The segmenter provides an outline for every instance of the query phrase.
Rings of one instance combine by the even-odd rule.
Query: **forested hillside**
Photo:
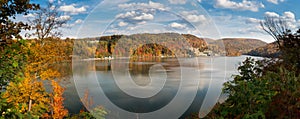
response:
[[[106,36],[94,38],[87,38],[82,40],[87,41],[93,41],[97,42],[96,49],[95,57],[99,58],[108,57],[120,57],[139,56],[147,57],[160,56],[175,56],[176,53],[178,57],[195,56],[202,52],[210,52],[213,54],[232,56],[239,56],[245,54],[254,49],[260,47],[264,46],[268,43],[255,39],[235,38],[228,38],[219,40],[215,40],[206,38],[200,38],[196,36],[189,34],[165,33],[158,34],[145,34],[123,35],[118,35]],[[88,48],[89,51],[92,52],[93,48]],[[88,42],[85,46],[91,47]]]
[[[279,49],[279,48],[275,42],[268,44],[264,46],[259,47],[255,49],[254,49],[247,53],[247,55],[255,56],[270,57],[278,57],[280,52]]]
[[[163,33],[159,34],[144,34],[124,35],[120,35],[106,36],[98,38],[93,38],[89,40],[95,40],[99,41],[96,52],[96,57],[106,57],[114,55],[114,56],[119,57],[137,56],[149,57],[154,56],[175,56],[175,54],[181,57],[184,57],[193,54],[190,52],[190,48],[194,48],[200,51],[203,51],[207,49],[207,45],[204,40],[193,35],[187,34],[183,34],[183,35],[175,33]]]
[[[268,43],[266,43],[260,40],[256,39],[237,38],[225,38],[223,39],[218,40],[206,39],[206,40],[209,45],[208,44],[209,49],[215,52],[222,54],[226,54],[226,56],[239,56],[243,54],[245,54],[250,51],[256,48],[263,46],[264,46]]]

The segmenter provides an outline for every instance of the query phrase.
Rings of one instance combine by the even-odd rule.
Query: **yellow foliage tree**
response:
[[[50,38],[46,39],[42,41],[36,40],[32,40],[28,48],[30,49],[30,54],[31,54],[28,58],[28,66],[27,71],[31,73],[31,75],[39,76],[36,78],[42,78],[43,80],[47,80],[47,79],[51,80],[55,78],[61,78],[66,76],[70,74],[71,65],[70,64],[71,58],[70,56],[72,52],[72,42],[70,41],[64,41],[60,39]]]
[[[49,38],[42,41],[36,40],[31,40],[28,44],[26,49],[29,53],[26,59],[27,59],[25,67],[23,80],[19,83],[15,83],[11,82],[6,91],[4,95],[8,103],[12,104],[19,110],[21,114],[25,114],[29,113],[36,117],[49,117],[48,113],[53,112],[52,118],[62,118],[69,113],[64,109],[63,104],[63,98],[62,96],[64,89],[57,84],[54,80],[58,80],[68,75],[69,75],[71,67],[69,53],[70,55],[72,46],[70,41],[65,41],[58,39],[53,39]],[[53,93],[51,94],[46,91],[43,83],[47,82],[51,81],[53,89]]]
[[[47,94],[43,85],[43,83],[29,78],[25,78],[24,80],[19,83],[10,83],[5,93],[4,93],[3,97],[7,99],[7,102],[13,105],[22,114],[30,113],[31,115],[35,117],[39,117],[42,115],[46,115],[49,110],[49,106],[50,102],[49,98],[49,94]]]
[[[36,80],[50,80],[51,82],[52,87],[53,91],[50,95],[51,104],[50,105],[51,117],[56,119],[60,119],[63,118],[68,115],[68,111],[64,108],[63,103],[64,97],[63,99],[63,95],[64,89],[54,80],[59,80],[69,75],[71,67],[70,62],[71,61],[69,56],[71,52],[72,45],[70,41],[64,41],[60,39],[50,38],[49,38],[42,41],[35,40],[31,42],[30,49],[31,54],[28,61],[30,65],[26,66],[28,67],[26,71],[30,74],[31,79]]]

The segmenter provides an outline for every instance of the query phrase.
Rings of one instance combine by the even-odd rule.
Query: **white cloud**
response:
[[[287,27],[293,30],[298,27],[299,27],[300,24],[298,23],[297,22],[296,17],[294,13],[290,11],[287,11],[285,12],[281,15],[277,14],[279,13],[271,12],[265,12],[265,17],[270,17],[276,19],[282,19],[286,21],[286,25],[289,26]],[[260,30],[261,28],[259,24],[260,21],[264,21],[263,20],[254,18],[246,18],[246,22],[244,23],[248,24],[252,24],[255,25],[255,24],[257,25],[253,28],[246,28],[243,30],[247,30],[243,33],[252,32],[254,33],[255,29],[257,32],[259,28]],[[242,33],[242,29],[238,32]]]
[[[156,13],[156,10],[167,10],[167,9],[163,4],[150,1],[147,3],[133,3],[119,4],[118,7],[127,11],[126,13],[122,13],[115,16],[115,18],[122,19],[122,21],[127,23],[130,24],[144,24],[148,21],[153,20]],[[118,26],[122,26],[125,24],[120,24],[120,22]]]
[[[261,20],[254,18],[247,18],[246,21],[247,24],[257,24],[261,22]]]
[[[181,12],[181,15],[185,16],[183,17],[186,18],[187,21],[195,23],[203,23],[207,20],[205,16],[204,15],[200,15],[196,12],[198,11],[185,11]]]
[[[279,18],[280,15],[274,12],[265,12],[265,16],[268,17]]]
[[[284,2],[286,0],[266,0],[269,2],[274,4],[278,4],[280,2]]]
[[[167,9],[163,4],[150,1],[148,2],[150,3],[136,3],[122,4],[118,5],[119,8],[129,10],[144,9],[152,9],[165,10]]]
[[[193,22],[202,22],[206,21],[206,19],[204,15],[188,15],[187,18],[188,21]]]
[[[84,20],[78,19],[75,21],[75,24],[81,24],[83,21]]]
[[[116,18],[122,19],[123,20],[127,22],[134,23],[132,24],[138,23],[140,24],[146,21],[152,20],[154,19],[154,15],[153,15],[150,13],[144,13],[140,11],[129,11],[131,12],[122,13],[117,15]]]
[[[121,27],[126,26],[129,24],[126,22],[121,21],[121,23],[120,21],[118,25]]]
[[[172,22],[174,23],[169,24],[170,27],[178,29],[185,29],[186,28],[186,24],[181,24],[176,22]]]
[[[153,20],[154,18],[155,17],[151,14],[143,13],[141,15],[133,17],[132,19],[135,20],[143,20],[141,21],[148,20]]]
[[[186,4],[187,0],[167,0],[172,4]]]
[[[296,18],[294,13],[290,11],[287,11],[282,14],[282,16],[278,15],[280,14],[273,12],[268,12],[270,11],[266,12],[265,13],[266,18],[267,17],[278,18],[285,19],[283,20],[289,21],[296,22]]]
[[[293,20],[295,20],[295,14],[293,12],[289,11],[283,13],[283,18]]]
[[[265,12],[265,16],[268,17],[279,18],[285,20],[288,27],[292,29],[293,29],[297,28],[299,24],[297,24],[297,22],[296,17],[294,13],[290,11],[287,11],[285,12],[281,15],[278,14],[274,12]]]
[[[70,13],[74,15],[82,13],[85,13],[87,10],[85,6],[79,7],[77,8],[76,6],[78,5],[74,4],[70,4],[72,5],[68,5],[60,6],[59,9],[61,11]]]
[[[64,16],[60,16],[59,18],[56,19],[63,21],[72,19],[71,18],[71,16],[67,15],[62,15]]]
[[[156,12],[156,9],[165,10],[165,9],[164,5],[150,1],[148,2],[150,3],[138,3],[122,4],[118,5],[119,8],[129,10],[128,12],[119,14],[115,16],[115,18],[122,19],[122,21],[128,24],[145,24],[146,22],[154,19],[154,16]],[[126,24],[120,24],[120,22],[118,26],[122,26]],[[139,10],[136,10],[137,9]],[[131,10],[133,11],[130,11]]]
[[[283,13],[282,18],[286,20],[287,21],[287,25],[291,28],[294,29],[298,27],[298,24],[296,23],[295,14],[294,13],[290,11],[287,11]]]
[[[215,0],[215,4],[214,7],[219,8],[223,8],[236,10],[240,10],[245,11],[247,10],[255,12],[259,11],[260,8],[264,8],[265,6],[261,3],[260,3],[253,1],[244,0],[241,2],[236,2],[228,0]]]

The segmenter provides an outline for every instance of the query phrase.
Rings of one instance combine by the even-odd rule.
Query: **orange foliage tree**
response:
[[[52,100],[50,107],[52,113],[51,114],[52,118],[63,118],[68,115],[68,111],[64,108],[63,103],[64,97],[63,99],[63,95],[64,89],[54,80],[59,80],[69,75],[70,71],[70,56],[72,45],[71,41],[64,41],[60,39],[50,38],[40,41],[36,40],[32,41],[31,46],[31,50],[32,55],[28,58],[30,63],[28,67],[27,71],[29,71],[31,75],[33,80],[51,80],[51,83],[53,91],[50,95],[50,100]]]
[[[68,110],[64,109],[63,102],[64,98],[63,97],[63,93],[64,89],[55,81],[53,79],[51,82],[53,89],[53,91],[52,96],[53,100],[51,105],[53,109],[52,118],[56,119],[60,119],[68,115]]]

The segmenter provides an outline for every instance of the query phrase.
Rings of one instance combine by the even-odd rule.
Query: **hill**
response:
[[[251,51],[257,48],[267,45],[268,44],[260,40],[255,39],[239,38],[226,38],[218,40],[215,40],[207,38],[200,38],[196,36],[189,34],[165,33],[153,34],[145,33],[142,34],[124,35],[116,35],[91,38],[83,39],[86,40],[93,41],[97,41],[96,57],[100,58],[112,56],[118,57],[139,56],[137,57],[168,56],[173,56],[180,54],[179,58],[180,57],[194,56],[211,55],[217,55],[238,56],[243,54],[247,54]],[[154,43],[158,41],[160,43]],[[184,44],[188,42],[190,44]]]
[[[99,46],[97,47],[96,56],[99,57],[106,57],[114,55],[114,56],[119,57],[137,56],[139,57],[144,56],[142,57],[163,56],[175,56],[175,54],[180,57],[192,56],[196,55],[191,50],[203,51],[207,49],[207,45],[204,40],[193,35],[187,34],[167,33],[153,34],[143,33],[145,34],[122,35],[104,36],[96,39],[99,41]],[[191,46],[190,48],[188,44],[186,45],[187,41]]]
[[[226,52],[226,56],[239,56],[245,54],[246,54],[252,50],[257,48],[260,47],[267,45],[267,43],[257,39],[239,38],[223,38],[225,39],[216,40],[206,39],[206,40],[208,44],[208,48],[215,52],[222,53],[220,54],[225,54]],[[224,50],[225,48],[225,52]]]
[[[277,48],[277,43],[273,42],[274,43],[270,43],[264,46],[259,47],[250,51],[251,52],[245,53],[248,55],[254,56],[269,57],[278,57],[280,53],[279,50],[278,46]]]

